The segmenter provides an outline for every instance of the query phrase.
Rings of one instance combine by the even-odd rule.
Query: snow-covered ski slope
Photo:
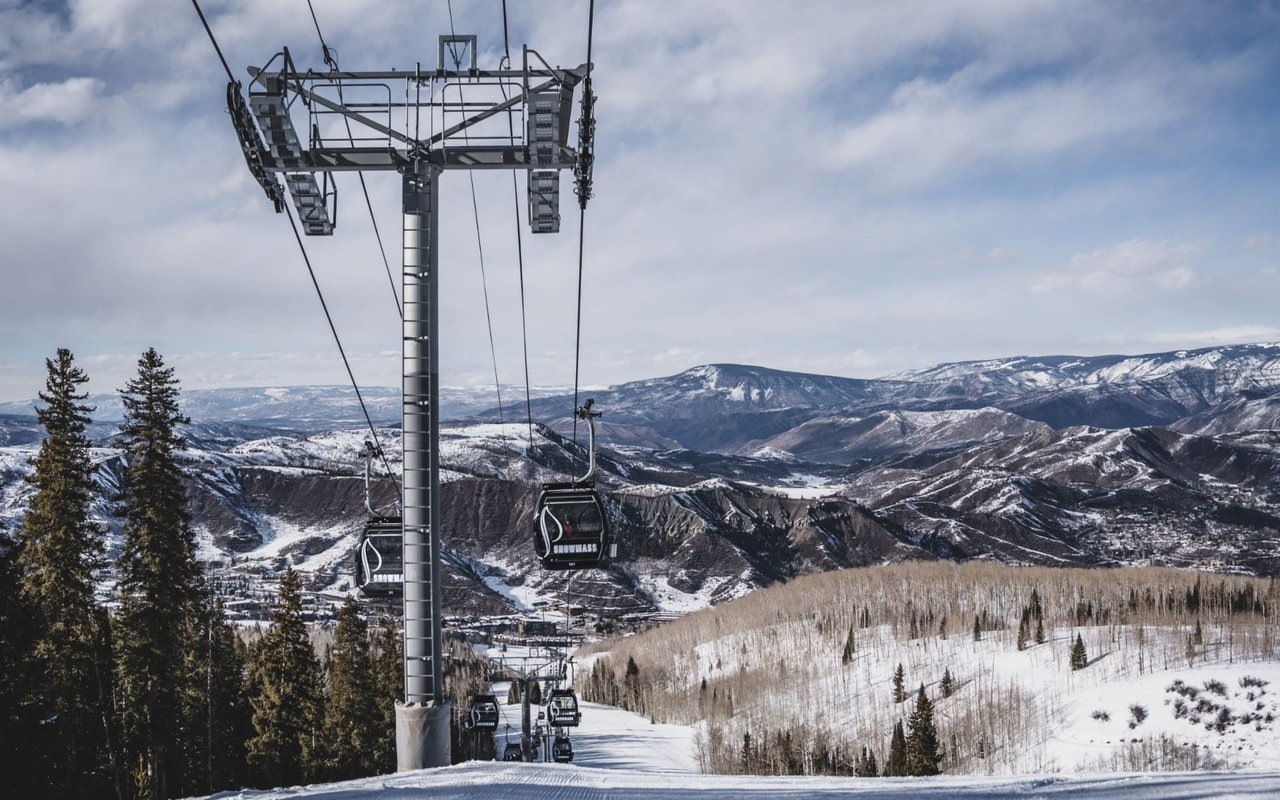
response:
[[[934,778],[847,778],[724,776],[698,774],[693,727],[651,723],[643,716],[612,707],[583,702],[582,726],[573,733],[575,761],[572,765],[471,762],[452,767],[335,783],[261,791],[224,792],[213,796],[222,800],[284,800],[288,798],[313,798],[317,800],[406,800],[413,797],[437,800],[737,800],[868,798],[1072,798],[1108,800],[1196,800],[1212,798],[1280,798],[1280,771],[1261,771],[1005,777],[945,776]],[[518,705],[504,707],[508,722],[518,721]]]
[[[1280,796],[1280,773],[1173,773],[1130,775],[1042,776],[990,778],[960,777],[912,778],[814,778],[661,774],[631,770],[589,768],[576,765],[471,762],[451,767],[323,785],[276,790],[221,793],[214,798],[346,800],[407,800],[414,797],[435,800],[768,800],[832,800],[839,798],[961,798],[968,800],[995,798],[1051,798],[1097,800],[1203,800],[1225,798],[1275,798]]]

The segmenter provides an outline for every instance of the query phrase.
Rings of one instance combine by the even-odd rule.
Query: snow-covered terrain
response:
[[[1280,794],[1280,772],[1228,773],[1115,774],[1072,776],[1035,775],[1006,778],[939,777],[933,778],[816,778],[656,774],[642,771],[585,768],[577,765],[468,762],[457,766],[335,783],[275,790],[226,792],[211,796],[220,800],[287,800],[295,797],[316,800],[405,800],[423,798],[442,800],[834,800],[838,798],[963,798],[967,800],[996,800],[1000,798],[1058,798],[1073,800],[1269,800]]]

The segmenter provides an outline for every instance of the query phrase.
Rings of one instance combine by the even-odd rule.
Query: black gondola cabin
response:
[[[556,727],[577,727],[580,723],[581,715],[576,695],[572,689],[556,689],[551,692],[547,707],[547,723]]]
[[[538,503],[535,524],[534,540],[535,552],[545,570],[562,570],[606,567],[617,549],[611,538],[606,511],[593,483],[580,483],[544,484]]]
[[[356,553],[356,586],[367,596],[387,597],[401,595],[403,591],[403,535],[401,517],[376,517],[369,520],[363,528]]]
[[[552,748],[552,756],[554,761],[558,763],[572,763],[574,755],[571,742],[568,736],[556,736]]]
[[[469,726],[472,730],[482,732],[490,732],[496,730],[498,726],[500,713],[496,697],[490,694],[474,695],[470,700],[468,715]]]

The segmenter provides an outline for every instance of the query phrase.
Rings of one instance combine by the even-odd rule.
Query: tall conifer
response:
[[[185,661],[183,722],[186,753],[182,792],[189,794],[206,794],[243,785],[246,774],[244,767],[244,746],[249,719],[248,703],[244,690],[245,662],[236,632],[225,620],[223,606],[212,591],[206,591],[201,599],[198,615],[193,621],[192,645]]]
[[[884,767],[884,777],[895,777],[907,775],[906,739],[904,733],[902,722],[899,718],[895,723],[891,738],[890,751]]]
[[[271,626],[258,647],[254,666],[257,694],[251,700],[254,735],[247,743],[248,758],[255,783],[266,786],[293,786],[316,776],[319,753],[319,729],[322,722],[322,690],[319,665],[302,618],[301,582],[297,573],[289,568],[282,577],[278,599],[271,612]]]
[[[179,790],[183,771],[182,705],[184,665],[193,644],[193,621],[199,613],[201,573],[197,563],[184,483],[177,456],[184,443],[176,427],[187,422],[178,407],[179,387],[172,368],[166,366],[153,347],[139,358],[137,376],[121,391],[125,414],[120,440],[128,461],[120,495],[124,517],[122,551],[118,560],[120,607],[117,630],[119,680],[128,748],[144,757],[153,799],[162,800]]]
[[[938,738],[933,716],[933,703],[928,699],[922,683],[919,689],[915,708],[908,721],[909,732],[906,741],[906,774],[914,776],[926,776],[939,774],[938,764],[941,760]]]
[[[38,394],[44,406],[36,414],[46,433],[28,480],[35,490],[20,530],[21,549],[18,558],[23,613],[29,614],[33,638],[30,649],[31,665],[38,677],[26,699],[42,722],[39,729],[26,732],[39,758],[26,765],[25,771],[43,784],[50,796],[83,797],[108,796],[124,781],[110,737],[113,728],[109,655],[110,640],[103,613],[95,602],[92,571],[102,563],[103,533],[88,518],[93,489],[89,442],[85,434],[92,408],[82,403],[88,396],[80,388],[89,378],[73,364],[71,351],[61,347],[47,365],[46,389]]]
[[[390,733],[381,726],[384,712],[372,668],[367,626],[359,617],[354,600],[349,597],[339,613],[331,655],[330,691],[325,711],[323,740],[326,748],[325,760],[326,772],[331,779],[340,780],[376,774],[379,770],[378,747]]]

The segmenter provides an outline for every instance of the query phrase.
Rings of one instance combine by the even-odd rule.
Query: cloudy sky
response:
[[[599,0],[596,11],[597,195],[587,213],[582,381],[594,385],[668,374],[702,363],[727,361],[866,378],[947,360],[1018,354],[1144,352],[1280,338],[1280,6],[1273,2],[1092,2],[1088,0],[769,1],[763,0]],[[172,0],[0,1],[0,400],[30,397],[41,382],[44,356],[70,346],[102,392],[122,385],[139,351],[153,345],[169,358],[187,387],[345,382],[345,376],[289,229],[249,178],[224,109],[225,77],[189,3]],[[347,175],[336,236],[307,242],[360,382],[398,384],[399,322],[355,176]],[[442,189],[442,371],[445,384],[480,384],[493,378],[468,180],[450,172]],[[433,0],[314,0],[321,27],[347,70],[434,65],[436,35],[449,32],[448,7]],[[577,219],[567,184],[561,235],[525,237],[531,380],[539,385],[572,383]],[[510,174],[478,173],[476,185],[500,378],[523,381]],[[305,0],[204,0],[213,29],[237,72],[288,45],[299,65],[323,66]],[[509,0],[512,38],[566,67],[586,59],[586,3]],[[454,29],[480,35],[482,65],[495,65],[502,49],[500,0],[453,0]],[[394,268],[399,258],[399,188],[394,175],[377,174],[368,183]]]

